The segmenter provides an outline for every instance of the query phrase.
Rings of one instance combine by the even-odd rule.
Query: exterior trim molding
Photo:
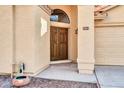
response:
[[[78,59],[77,58],[77,63],[84,64],[94,64],[95,63],[95,59],[84,60]]]
[[[31,76],[35,76],[49,67],[49,65],[46,65],[44,66],[36,72],[31,75]]]
[[[109,5],[109,6],[101,10],[103,11],[107,11],[116,7],[120,5]]]
[[[95,10],[95,12],[102,11],[107,11],[116,7],[120,5],[108,5],[106,6],[99,8],[101,9]]]
[[[51,15],[52,9],[47,5],[38,5],[41,9],[49,15]]]
[[[50,24],[51,26],[60,27],[66,28],[70,28],[70,24],[66,23],[57,22],[51,21]]]
[[[51,61],[50,64],[54,64],[67,63],[71,63],[73,61],[71,60],[60,60],[56,61]]]
[[[95,63],[90,61],[91,62],[81,61],[83,62],[78,62],[78,69],[79,73],[88,74],[93,74]]]
[[[124,26],[124,22],[111,22],[107,23],[99,23],[94,26],[97,27],[112,27],[115,26],[113,27],[118,26]]]

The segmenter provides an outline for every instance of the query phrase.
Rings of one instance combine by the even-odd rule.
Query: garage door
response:
[[[124,65],[124,27],[104,27],[99,28],[94,29],[96,30],[95,33],[95,54],[96,64],[103,65]]]

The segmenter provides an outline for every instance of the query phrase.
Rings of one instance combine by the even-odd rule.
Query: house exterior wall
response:
[[[35,60],[34,64],[36,65],[33,66],[35,73],[37,73],[43,70],[47,67],[49,66],[50,62],[50,15],[49,15],[40,8],[41,7],[34,6],[35,10]],[[41,36],[41,27],[42,23],[41,22],[41,18],[45,19],[47,22],[47,32],[42,35],[44,36]]]
[[[34,43],[35,37],[35,27],[34,10],[33,6],[15,6],[15,13],[14,11],[15,17],[15,22],[14,20],[15,24],[15,61],[16,59],[15,63],[18,68],[18,64],[21,62],[23,62],[24,63],[26,68],[25,72],[32,73],[34,72],[34,67],[33,67],[35,64],[35,41]]]
[[[16,67],[15,71],[17,71],[17,65],[21,62],[25,63],[26,68],[25,72],[31,74],[37,73],[37,72],[42,70],[46,68],[50,63],[50,27],[50,15],[46,14],[43,10],[36,6],[15,6],[13,7],[14,11],[12,11],[13,15],[12,14],[13,21],[14,19],[13,23],[9,23],[15,28],[10,31],[12,31],[11,34],[14,33],[14,36],[11,35],[11,37],[14,37],[14,41],[13,39],[11,43],[12,45],[11,49],[12,48],[15,50],[11,50],[12,56],[11,58],[8,59],[15,60],[12,62],[11,60],[10,65],[15,64],[16,66],[14,67]],[[73,6],[52,6],[54,10],[55,9],[58,8],[63,10],[66,12],[70,19],[71,23],[70,22],[69,35],[69,59],[76,61],[77,59],[77,34],[75,34],[75,30],[77,29],[77,7]],[[41,17],[47,20],[48,26],[48,30],[41,38],[40,34],[41,30],[41,26],[40,19]],[[82,8],[81,11],[79,11],[81,14],[78,14],[78,17],[81,17],[82,15]],[[83,12],[85,12],[86,8],[88,8],[90,7],[81,7],[84,8]],[[84,19],[82,20],[86,19],[86,16],[84,16],[85,18],[78,19],[78,21]],[[83,64],[82,66],[79,66],[79,68],[82,68]],[[82,49],[80,46],[78,47]],[[88,9],[90,10],[92,8]],[[90,21],[92,19],[91,17]],[[8,66],[4,67],[7,68],[7,67]],[[92,30],[92,25],[91,28]],[[10,67],[12,67],[11,65]],[[7,70],[9,70],[8,68]],[[80,55],[80,52],[79,53]],[[80,59],[80,56],[79,57]]]
[[[109,13],[108,14],[108,15],[105,19],[100,21],[96,21],[96,25],[98,22],[99,24],[102,23],[111,23],[115,22],[113,23],[118,22],[124,22],[124,17],[123,19],[124,15],[123,13],[124,7],[123,5],[119,5],[119,6],[113,8],[105,12]]]
[[[69,28],[68,33],[68,59],[72,60],[73,62],[77,62],[77,34],[75,34],[75,30],[77,29],[77,6],[73,6],[59,5],[50,5],[49,4],[50,8],[55,9],[60,9],[64,11],[66,14],[67,12],[67,14],[69,17],[70,21],[70,25],[68,26],[71,26],[67,28]],[[64,24],[60,24],[63,25],[64,27]]]
[[[108,16],[104,19],[100,21],[95,21],[95,52],[96,64],[101,65],[124,65],[124,57],[123,59],[124,52],[123,48],[124,46],[123,41],[124,43],[124,16],[123,9],[124,11],[124,6],[118,6],[116,7],[111,9],[105,12],[109,13],[108,14]]]
[[[108,15],[106,18],[100,21],[95,21],[94,25],[94,12],[93,7],[95,6],[68,6],[58,5],[60,6],[54,5],[56,6],[52,5],[49,6],[53,9],[61,9],[66,12],[69,17],[71,22],[68,28],[69,28],[69,44],[68,42],[69,47],[68,51],[69,55],[69,59],[73,60],[75,63],[77,59],[78,64],[78,68],[80,73],[89,73],[87,74],[93,73],[94,68],[94,64],[105,65],[124,65],[123,60],[124,60],[123,56],[124,54],[123,50],[123,46],[124,38],[123,39],[124,31],[124,14],[122,10],[124,10],[124,6],[118,6],[114,8],[107,11]],[[50,62],[50,16],[39,7],[37,6],[31,6],[27,5],[29,6],[0,6],[0,73],[11,73],[12,71],[12,64],[17,64],[21,62],[25,62],[26,68],[25,72],[26,72],[30,74],[35,74],[49,66]],[[40,19],[42,18],[46,20],[48,25],[47,31],[42,37],[41,34],[41,23]],[[109,64],[106,60],[105,57],[107,53],[109,54],[113,54],[109,60]],[[100,45],[101,43],[102,48],[100,51],[104,51],[105,52],[97,52]],[[99,60],[97,55],[101,55],[99,53],[104,54],[100,57],[104,58]],[[77,23],[78,25],[78,38],[76,33],[75,35],[75,31],[77,28]],[[83,27],[89,27],[89,29],[87,30],[83,30]],[[102,44],[109,44],[109,46],[105,46]],[[102,49],[107,47],[108,50]],[[94,35],[94,28],[95,30],[95,38]],[[108,52],[109,49],[111,51],[113,52]],[[109,42],[110,39],[113,42]],[[94,41],[94,37],[95,39],[95,44]],[[105,38],[103,37],[108,36]],[[95,48],[95,53],[94,51]],[[96,64],[95,62],[96,59]]]
[[[8,73],[17,72],[18,65],[21,61],[22,62],[25,64],[26,70],[25,68],[25,73],[30,74],[38,73],[38,71],[44,70],[50,63],[50,36],[49,32],[50,22],[50,15],[46,14],[42,9],[37,6],[31,6],[21,5],[19,6],[0,6],[0,73]],[[41,38],[41,17],[45,19],[47,21],[48,25],[48,30]]]
[[[49,65],[50,59],[50,37],[49,33],[50,21],[50,16],[43,11],[40,7],[36,6],[16,6],[15,10],[15,14],[16,20],[15,18],[16,36],[15,34],[16,38],[16,59],[17,65],[20,62],[24,62],[26,66],[26,68],[25,72],[29,74],[35,74],[42,70],[43,70]],[[45,19],[47,21],[48,25],[47,31],[42,37],[41,34],[41,18]]]
[[[11,67],[13,60],[13,11],[12,6],[0,6],[0,73],[11,73],[12,69],[12,65]]]
[[[86,6],[81,5],[83,6],[78,6],[78,57],[77,62],[78,60],[78,65],[79,73],[81,73],[92,74],[94,69],[95,60],[94,59],[94,6],[90,6],[92,5],[88,6],[88,5]],[[83,27],[87,27],[90,29],[85,30],[84,31]]]

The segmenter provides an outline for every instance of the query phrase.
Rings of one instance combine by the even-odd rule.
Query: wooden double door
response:
[[[50,54],[51,58],[51,61],[59,60],[63,60],[68,59],[68,29],[66,28],[55,27],[51,26],[50,33],[50,50],[51,54],[50,52],[51,56]]]

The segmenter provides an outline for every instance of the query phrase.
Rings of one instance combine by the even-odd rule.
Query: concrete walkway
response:
[[[124,66],[95,66],[96,77],[95,74],[90,75],[84,74],[79,74],[77,69],[77,65],[72,63],[66,63],[64,64],[57,64],[52,65],[47,69],[35,76],[38,77],[49,79],[51,79],[64,80],[75,81],[86,82],[97,83],[97,78],[99,83],[102,88],[111,88],[115,87],[117,88],[121,88],[123,87],[124,89]]]
[[[113,87],[118,88],[124,88],[124,66],[96,66],[95,69],[97,77],[101,87],[104,88],[115,88]]]
[[[53,64],[47,69],[37,75],[36,77],[39,77],[49,79],[65,80],[73,81],[88,82],[96,83],[96,81],[97,83],[96,78],[94,74],[93,75],[79,74],[77,69],[77,65],[72,63],[66,63],[62,64],[54,64],[53,66]]]

